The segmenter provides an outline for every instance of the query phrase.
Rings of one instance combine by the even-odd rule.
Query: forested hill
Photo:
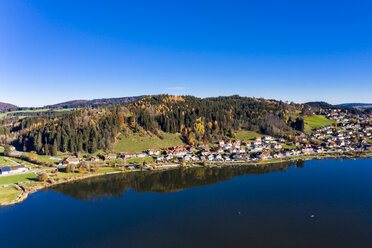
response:
[[[107,98],[88,100],[74,100],[56,104],[52,105],[45,106],[45,108],[57,109],[66,108],[94,108],[103,107],[111,105],[115,105],[124,104],[129,102],[138,100],[146,96],[143,95],[141,96],[124,97],[118,98]]]
[[[1,102],[0,103],[0,112],[6,111],[10,111],[18,109],[19,108],[15,105],[7,103]]]
[[[372,103],[346,103],[342,104],[339,104],[339,106],[342,106],[355,108],[363,110],[366,109],[371,109],[372,107]]]
[[[291,120],[290,114],[304,107],[301,105],[284,103],[280,101],[260,99],[236,96],[208,98],[199,98],[191,96],[179,96],[159,95],[145,97],[129,103],[104,108],[84,109],[70,113],[61,114],[56,117],[42,120],[37,119],[33,122],[28,118],[21,120],[19,124],[25,132],[13,143],[20,149],[27,151],[34,150],[43,154],[54,154],[58,151],[67,152],[76,152],[80,151],[93,152],[100,150],[110,151],[117,135],[120,131],[128,134],[143,131],[147,131],[160,136],[162,132],[181,133],[185,142],[192,144],[199,142],[215,141],[221,138],[234,137],[234,133],[238,130],[250,130],[272,135],[279,135],[303,129],[304,124],[302,119]]]
[[[304,104],[313,108],[322,109],[337,109],[346,110],[350,112],[350,113],[359,114],[363,112],[363,110],[356,108],[352,106],[340,105],[333,105],[326,102],[319,101],[321,102],[308,102]]]

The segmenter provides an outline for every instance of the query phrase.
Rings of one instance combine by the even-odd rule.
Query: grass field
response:
[[[21,113],[38,113],[50,111],[57,112],[62,112],[78,110],[74,108],[58,109],[53,110],[53,109],[46,108],[44,109],[26,110],[20,110],[12,111],[4,113],[0,113],[0,118],[7,116],[8,114]],[[25,116],[20,115],[19,118],[23,118],[27,117],[27,115]]]
[[[144,158],[133,158],[127,159],[127,163],[134,164],[142,164],[144,160],[147,163],[153,163],[154,161],[152,157],[146,157]]]
[[[117,168],[101,168],[103,169],[99,169],[98,168],[97,173],[104,173],[109,172],[107,173],[113,172],[122,171],[121,169]]]
[[[284,149],[296,149],[297,147],[298,146],[290,145],[283,144],[282,147]]]
[[[35,174],[31,173],[27,173],[27,174],[14,175],[10,176],[4,176],[0,177],[0,185],[7,184],[15,183],[19,182],[30,181],[37,179],[37,177]]]
[[[64,158],[57,156],[41,155],[37,155],[38,160],[41,162],[46,162],[54,164],[58,164],[59,160],[61,160]],[[25,156],[29,156],[30,153],[28,152],[24,152],[23,155]],[[53,158],[59,158],[57,159],[51,159]]]
[[[159,138],[160,137],[147,135],[143,137],[137,134],[131,135],[127,137],[121,134],[119,137],[117,142],[115,143],[113,151],[117,153],[122,152],[140,152],[144,151],[148,149],[158,149],[163,148],[180,145],[183,145],[180,134],[163,133],[164,140]]]
[[[255,137],[259,136],[262,137],[265,135],[261,134],[260,134],[256,132],[252,131],[240,130],[242,131],[238,131],[235,136],[238,139],[242,141],[252,140],[256,138]]]
[[[21,191],[16,189],[14,185],[7,187],[3,188],[0,188],[0,203],[8,202],[13,200],[17,199],[18,195],[22,192]]]
[[[330,125],[335,122],[333,121],[328,119],[323,116],[319,115],[312,115],[314,116],[305,117],[305,131],[310,131],[315,128],[318,128],[323,127],[329,125]]]

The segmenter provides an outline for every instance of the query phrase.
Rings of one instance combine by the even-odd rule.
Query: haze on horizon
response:
[[[261,97],[295,102],[326,101],[331,103],[360,102],[372,102],[372,21],[370,1],[167,1],[82,1],[62,0],[48,1],[5,0],[0,3],[0,101],[23,106],[42,106],[71,100],[119,97],[165,93],[180,95],[193,95],[201,97],[238,94],[242,96]]]

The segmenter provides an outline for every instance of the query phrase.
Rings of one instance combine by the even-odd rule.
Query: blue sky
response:
[[[264,97],[299,102],[322,100],[333,103],[354,102],[372,102],[372,1],[285,1],[192,1],[139,1],[135,1],[1,0],[0,7],[0,101],[13,103],[22,106],[40,106],[75,99],[88,99],[164,93],[181,95],[188,94],[202,97],[238,94],[244,96]]]

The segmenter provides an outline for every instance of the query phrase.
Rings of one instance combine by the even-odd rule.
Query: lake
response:
[[[189,247],[297,247],[335,247],[339,248],[346,247],[372,247],[372,159],[346,160],[311,161],[254,166],[250,165],[233,167],[180,169],[158,172],[137,172],[102,176],[72,183],[56,186],[48,190],[36,192],[23,202],[14,206],[0,207],[0,230],[1,236],[0,247]]]

